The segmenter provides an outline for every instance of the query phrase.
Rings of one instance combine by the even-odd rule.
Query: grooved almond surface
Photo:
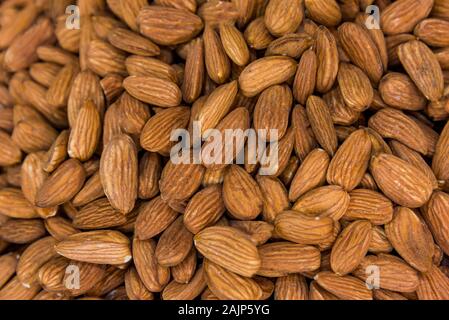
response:
[[[399,158],[392,155],[385,154],[381,154],[374,157],[371,161],[370,169],[377,184],[386,196],[396,203],[411,208],[416,208],[425,204],[429,199],[433,190],[432,181],[418,168]]]
[[[209,227],[194,236],[194,242],[195,246],[200,253],[209,260],[218,265],[230,271],[246,277],[251,277],[259,270],[261,262],[259,254],[255,245],[240,231],[231,227]]]
[[[57,253],[65,257],[73,260],[99,264],[106,264],[117,265],[125,263],[131,260],[130,242],[128,238],[118,231],[104,230],[106,231],[93,231],[77,233],[70,236],[55,245],[55,249]]]
[[[410,209],[403,207],[397,207],[395,210],[395,215],[392,221],[385,226],[386,235],[396,251],[400,254],[402,258],[408,262],[412,266],[422,272],[426,272],[430,270],[432,264],[433,248],[432,234],[430,232],[428,228],[419,216]]]
[[[137,152],[136,147],[132,139],[126,135],[118,135],[109,142],[102,155],[100,165],[100,174],[101,180],[105,193],[113,207],[125,214],[129,213],[134,208],[134,204],[137,197],[138,179],[137,173],[138,169],[137,156]]]

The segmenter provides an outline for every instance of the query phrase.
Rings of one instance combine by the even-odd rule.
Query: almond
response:
[[[288,57],[272,56],[274,57],[265,57],[249,64],[240,74],[239,81],[240,88],[245,96],[251,97],[255,96],[270,86],[283,83],[292,77],[296,72],[297,66],[295,61]]]
[[[371,240],[372,233],[371,232],[371,223],[365,220],[361,220],[352,223],[343,230],[337,238],[332,248],[330,262],[332,270],[338,275],[345,275],[352,272],[360,263],[368,251]]]
[[[277,235],[284,239],[300,244],[319,244],[325,241],[332,236],[333,228],[334,224],[332,219],[328,217],[312,217],[293,211],[285,211],[277,216],[275,222],[275,230]]]
[[[410,208],[415,208],[420,207],[428,201],[432,193],[433,188],[431,180],[421,171],[413,165],[395,156],[386,154],[379,154],[371,160],[370,170],[377,184],[386,196],[398,204],[406,206]],[[397,192],[401,189],[401,193]]]
[[[223,190],[223,201],[228,211],[236,218],[243,220],[251,220],[257,217],[261,213],[263,206],[262,194],[259,187],[252,177],[242,169],[236,165],[232,165],[228,169],[224,177]]]
[[[278,242],[274,243],[266,244],[259,248],[259,253],[261,260],[261,266],[257,273],[259,275],[267,277],[281,277],[293,273],[297,273],[313,271],[319,268],[320,262],[320,254],[319,250],[311,246],[307,246],[286,242]]]
[[[106,195],[114,208],[125,214],[129,213],[133,209],[135,201],[137,197],[138,179],[138,173],[137,152],[136,147],[132,139],[126,135],[118,135],[110,141],[105,148],[101,158],[100,169],[100,178]]]
[[[423,221],[410,209],[403,207],[397,207],[395,210],[395,215],[392,221],[385,226],[386,235],[391,242],[394,248],[401,256],[405,260],[412,266],[422,272],[426,272],[430,270],[432,262],[433,250],[433,243],[432,235]]]
[[[399,59],[410,77],[426,98],[431,101],[437,101],[442,97],[444,88],[444,81],[442,71],[437,59],[433,52],[422,42],[415,40],[401,45],[398,50]]]
[[[327,272],[322,272],[315,276],[315,281],[322,287],[326,290],[335,295],[340,299],[359,300],[372,300],[372,292],[366,287],[365,283],[358,279],[354,277],[350,276],[340,276],[335,274],[331,272],[325,271]]]
[[[230,271],[245,277],[252,277],[259,269],[261,262],[256,246],[240,231],[231,227],[209,227],[196,234],[194,238],[194,244],[198,251],[210,261]]]
[[[77,233],[70,236],[55,245],[55,249],[57,253],[65,257],[73,260],[99,264],[105,264],[118,265],[127,262],[131,260],[130,242],[128,238],[118,231],[104,230],[106,231],[93,231]]]
[[[200,17],[186,10],[152,5],[153,6],[146,6],[140,10],[137,19],[141,34],[149,38],[159,45],[174,45],[188,41],[198,34],[203,29],[203,23]],[[166,37],[168,33],[170,36]]]
[[[79,161],[75,159],[64,161],[45,181],[39,190],[36,196],[36,205],[42,208],[46,208],[59,205],[72,199],[77,194],[84,184],[86,174],[84,169]]]

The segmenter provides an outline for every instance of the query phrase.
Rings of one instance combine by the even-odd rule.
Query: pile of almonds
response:
[[[355,299],[404,300],[449,299],[449,36],[449,1],[441,0],[4,0],[0,5],[0,299],[114,299],[193,299],[304,300]],[[227,164],[175,164],[170,158],[172,132],[177,129],[192,129],[195,120],[202,122],[201,134],[210,129],[276,129],[279,149],[278,165],[273,175],[261,175],[261,163]]]

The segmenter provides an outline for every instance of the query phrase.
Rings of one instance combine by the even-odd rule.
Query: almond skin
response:
[[[170,269],[162,266],[158,265],[155,255],[156,244],[154,240],[146,240],[144,241],[134,238],[132,245],[132,252],[134,264],[139,275],[146,288],[152,292],[161,292],[170,280]]]
[[[383,73],[383,66],[380,54],[375,44],[367,30],[358,24],[347,22],[338,27],[338,32],[341,45],[350,58],[353,63],[363,70],[372,82],[376,84],[380,81]]]
[[[167,63],[152,57],[145,57],[138,55],[132,55],[127,58],[125,62],[126,68],[130,76],[146,76],[160,78],[160,79],[176,83],[178,82],[175,69]]]
[[[312,1],[314,0],[304,0],[305,7],[308,11],[311,18],[313,20],[328,27],[332,27],[337,25],[340,23],[342,16],[339,6],[335,0],[328,1],[324,0]]]
[[[381,15],[381,23],[383,31],[387,34],[393,34],[408,33],[412,31],[416,24],[430,13],[434,2],[430,0],[421,1],[411,0],[400,0],[387,6]]]
[[[351,134],[340,147],[330,163],[327,173],[327,180],[329,184],[339,185],[343,187],[345,190],[350,191],[358,186],[362,179],[369,165],[369,161],[371,154],[371,147],[372,145],[368,134],[365,130],[361,129]]]
[[[338,275],[345,275],[353,271],[360,263],[368,251],[371,240],[372,233],[371,232],[371,223],[365,220],[361,220],[352,223],[342,231],[336,240],[332,248],[330,262],[333,271]]]
[[[308,52],[307,50],[312,46],[313,40],[309,35],[302,33],[290,33],[292,34],[287,34],[271,42],[268,47],[265,53],[266,56],[284,55],[292,58],[297,59]],[[305,60],[310,61],[310,58]]]
[[[426,104],[426,100],[414,83],[408,76],[400,73],[391,72],[383,77],[379,85],[379,92],[383,100],[390,106],[404,110],[422,110]]]
[[[222,119],[227,115],[231,108],[234,103],[238,90],[237,80],[221,86],[215,89],[207,98],[203,106],[199,111],[195,118],[197,120],[201,122],[201,134],[204,134],[206,130],[215,128]]]
[[[261,258],[261,266],[257,274],[261,276],[270,277],[278,277],[285,276],[291,273],[297,273],[318,270],[320,263],[320,254],[319,250],[311,246],[303,246],[303,245],[286,242],[278,242],[262,245],[264,246],[259,247],[259,254]]]
[[[447,209],[449,205],[449,194],[439,191],[435,191],[431,197],[428,203],[425,208],[421,211],[425,219],[427,224],[431,230],[435,240],[446,254],[449,250],[449,242],[447,238],[448,233],[445,231],[448,228],[446,215],[449,213]]]
[[[61,217],[55,216],[57,217],[52,217],[45,220],[45,227],[48,233],[54,238],[59,241],[63,240],[69,236],[76,233],[80,232],[78,229],[74,228],[70,220]]]
[[[393,205],[390,200],[378,192],[367,189],[357,189],[350,192],[350,199],[349,206],[343,218],[350,221],[360,219],[365,219],[376,225],[382,225],[391,221],[393,217]]]
[[[362,70],[355,66],[345,63],[341,63],[338,75],[338,81],[343,99],[347,106],[358,112],[364,111],[372,102],[374,97],[374,92],[369,79]]]
[[[175,200],[182,201],[190,198],[200,186],[201,184],[205,169],[202,165],[196,164],[175,164],[170,161],[164,167],[159,184],[162,199],[165,201],[170,200]]]
[[[369,255],[364,258],[359,266],[354,272],[355,276],[365,281],[367,280],[368,275],[366,271],[369,266],[375,266],[379,268],[380,288],[388,290],[392,290],[400,292],[414,292],[417,288],[419,284],[419,279],[417,271],[410,267],[406,262],[399,258],[388,254],[380,254],[376,256]]]
[[[15,72],[22,69],[25,69],[37,60],[36,49],[41,45],[47,44],[53,40],[53,27],[50,19],[39,19],[36,23],[23,33],[17,37],[13,41],[6,51],[3,59],[6,69],[12,72]]]
[[[123,28],[115,28],[108,35],[108,40],[111,44],[117,48],[130,53],[145,56],[155,56],[160,54],[160,48],[151,41],[135,33],[130,31]]]
[[[315,139],[314,134],[311,129],[309,121],[307,114],[306,109],[300,105],[296,105],[293,109],[292,114],[292,125],[295,138],[295,143],[294,148],[297,155],[299,159],[304,160],[311,151],[318,146],[318,144]]]
[[[187,284],[181,284],[175,281],[170,282],[164,289],[162,293],[162,300],[192,300],[199,296],[203,292],[207,285],[204,267],[200,266],[191,281]]]
[[[10,277],[14,275],[16,269],[17,263],[17,257],[10,253],[11,254],[5,254],[0,257],[1,275],[0,287],[4,288],[3,287],[7,282],[10,278]]]
[[[390,145],[394,154],[404,160],[414,165],[422,170],[428,177],[432,181],[433,187],[437,189],[438,183],[435,175],[430,167],[424,159],[424,157],[417,152],[397,141],[392,140],[394,141],[390,141]]]
[[[437,144],[435,154],[432,163],[432,168],[437,178],[443,180],[449,180],[449,175],[447,169],[449,167],[449,163],[447,155],[449,152],[449,124],[446,124],[441,134]]]
[[[266,222],[260,221],[250,221],[230,220],[229,225],[241,231],[246,234],[251,241],[257,246],[261,245],[265,243],[272,237],[274,228],[271,224]]]
[[[449,27],[448,21],[441,19],[430,18],[422,21],[415,27],[414,33],[420,40],[424,42],[428,45],[434,47],[447,47],[449,44],[449,40],[447,32],[447,28]]]
[[[233,132],[245,132],[250,126],[250,115],[248,111],[245,107],[240,107],[235,109],[231,112],[218,123],[215,133],[220,133],[220,138],[215,139],[215,135],[208,135],[205,143],[202,148],[202,158],[205,168],[213,170],[221,170],[227,167],[229,163],[234,161],[239,156],[241,156],[241,151],[244,147],[244,141],[237,135],[230,136],[235,146],[234,148],[227,148],[226,141],[227,130],[236,130]]]
[[[88,179],[83,187],[77,195],[73,198],[72,203],[75,207],[79,207],[87,204],[94,200],[95,200],[104,196],[104,191],[102,186],[99,172],[98,171]]]
[[[141,34],[149,38],[159,45],[174,45],[185,42],[191,39],[201,31],[203,27],[203,23],[200,17],[186,10],[152,5],[142,8],[139,13],[137,19]],[[168,37],[162,35],[170,33],[170,37]]]
[[[256,246],[240,231],[231,227],[209,227],[195,235],[194,242],[195,246],[199,252],[209,260],[220,266],[230,271],[245,277],[251,277],[256,273],[260,266],[261,262]]]
[[[87,101],[79,111],[78,116],[70,134],[68,145],[68,153],[70,157],[79,159],[81,161],[89,160],[95,151],[100,138],[101,128],[100,115],[96,107],[92,101]]]
[[[264,17],[259,17],[251,22],[247,27],[244,33],[244,36],[249,46],[250,47],[257,50],[266,49],[274,39],[274,38],[266,27],[264,21]]]
[[[159,265],[167,267],[171,266],[175,266],[182,262],[187,257],[193,245],[192,238],[193,240],[193,234],[188,231],[183,222],[183,217],[179,217],[163,232],[157,244],[155,254]]]
[[[226,269],[210,261],[206,260],[204,266],[207,282],[210,289],[215,295],[221,299],[230,300],[259,300],[263,294],[262,290],[255,280],[243,277],[239,275],[226,270]]]
[[[183,217],[184,223],[189,231],[196,234],[205,228],[211,226],[221,218],[226,209],[223,200],[221,185],[212,185],[197,193],[189,202]]]
[[[113,209],[107,198],[103,198],[98,200],[91,202],[84,207],[79,210],[77,214],[73,220],[73,226],[80,229],[89,230],[101,229],[106,228],[110,228],[123,225],[128,221],[125,216],[117,210]]]
[[[0,191],[0,214],[8,217],[15,218],[20,218],[24,219],[37,218],[38,214],[35,209],[28,201],[24,196],[22,191],[20,189],[10,188],[2,188]]]
[[[294,32],[298,28],[302,21],[304,14],[304,10],[302,6],[302,2],[298,0],[295,0],[291,2],[284,0],[276,0],[274,1],[270,1],[266,8],[265,15],[265,23],[268,29],[272,34],[276,36],[280,36],[285,34]]]
[[[334,224],[332,219],[327,217],[319,218],[312,217],[293,211],[285,211],[277,216],[275,222],[274,222],[276,234],[282,238],[299,244],[311,244],[309,245],[319,244],[325,241],[332,236],[333,228]]]
[[[308,192],[298,199],[292,209],[311,216],[330,217],[337,221],[344,215],[349,205],[350,198],[348,193],[340,187],[331,185],[317,188]]]
[[[39,207],[46,208],[59,205],[72,199],[79,191],[82,187],[84,183],[86,175],[84,168],[79,161],[75,159],[71,159],[66,161],[60,165],[44,183],[36,195],[36,205]]]
[[[236,64],[240,66],[245,66],[249,62],[250,56],[249,50],[247,46],[246,42],[243,36],[239,30],[234,26],[230,24],[224,24],[224,23],[220,25],[220,36],[225,50],[230,59]]]
[[[0,141],[1,147],[3,151],[0,157],[0,163],[2,166],[6,166],[13,165],[20,162],[22,155],[21,151],[18,146],[15,145],[11,138],[6,132],[2,131],[0,131],[0,136],[1,140]]]
[[[206,25],[204,30],[203,37],[205,52],[205,63],[207,72],[210,78],[215,82],[219,84],[224,84],[230,76],[231,72],[231,61],[227,55],[222,42],[218,34],[210,25]]]
[[[308,119],[309,119],[311,127],[319,144],[332,156],[336,152],[338,143],[334,125],[333,124],[331,115],[329,109],[324,100],[316,96],[310,96],[307,101],[307,107],[306,107]]]
[[[322,287],[339,298],[341,299],[358,300],[372,300],[372,293],[366,286],[364,282],[354,277],[350,276],[339,276],[331,272],[325,271],[327,272],[322,272],[315,276],[314,280]]]
[[[257,176],[256,179],[262,193],[263,197],[263,214],[264,220],[269,222],[273,222],[276,216],[283,211],[288,209],[290,205],[289,203],[287,191],[281,181],[277,178],[262,176]]]
[[[81,21],[66,10],[70,0],[0,0],[0,300],[441,300],[448,299],[449,277],[449,121],[449,0],[77,0]]]
[[[54,247],[56,240],[51,237],[46,237],[40,239],[29,246],[26,249],[19,258],[16,270],[17,276],[19,280],[24,286],[29,288],[37,283],[38,279],[38,271],[41,266],[46,262],[56,255]]]
[[[124,214],[128,213],[134,208],[134,204],[137,197],[138,179],[137,173],[138,169],[137,156],[137,152],[136,147],[132,139],[126,135],[118,135],[109,142],[102,154],[100,165],[100,175],[102,184],[106,195],[111,203],[112,206]]]
[[[204,42],[201,38],[197,38],[192,44],[189,49],[186,60],[186,64],[185,69],[184,78],[181,89],[183,94],[183,99],[188,103],[192,103],[199,97],[201,93],[205,75],[204,54]]]
[[[386,154],[381,154],[374,157],[371,161],[370,169],[377,184],[384,194],[396,203],[411,208],[415,208],[420,207],[428,201],[432,193],[433,189],[431,180],[422,172],[416,167],[395,156]],[[402,190],[401,194],[396,190]]]
[[[127,272],[125,276],[125,282],[126,292],[130,300],[154,300],[153,292],[148,291],[141,280],[135,268],[131,267]]]
[[[189,108],[183,107],[174,107],[162,111],[150,118],[143,128],[140,137],[140,144],[145,150],[165,154],[169,152],[170,148],[173,144],[170,140],[173,130],[184,128],[187,126],[190,114]]]
[[[19,220],[11,219],[5,223],[0,226],[0,237],[4,240],[10,243],[17,243],[21,244],[33,242],[38,239],[45,235],[45,229],[43,224],[41,220],[35,219]]]
[[[316,33],[316,52],[318,61],[318,65],[316,85],[316,90],[321,93],[325,93],[329,91],[333,86],[337,77],[338,71],[339,60],[337,44],[335,38],[332,34],[326,27],[320,26]]]
[[[439,268],[434,265],[433,264],[428,273],[420,273],[420,283],[417,289],[417,295],[420,300],[445,300],[449,299],[448,293],[449,283],[446,276]]]
[[[322,186],[325,182],[326,178],[326,174],[330,161],[329,156],[324,150],[320,149],[315,149],[306,157],[301,165],[298,169],[291,183],[289,193],[289,201],[296,201],[299,197],[303,195],[307,192],[317,187]]]
[[[395,215],[392,221],[388,224],[385,227],[386,234],[395,249],[401,256],[405,260],[412,266],[422,272],[426,272],[430,270],[432,264],[433,248],[433,242],[432,235],[423,221],[410,209],[403,207],[397,207],[395,210]]]
[[[303,54],[299,63],[293,86],[294,88],[293,93],[296,100],[300,103],[304,105],[306,102],[309,96],[313,94],[316,85],[317,71],[317,56],[313,50],[308,50]]]
[[[130,95],[141,101],[161,107],[166,108],[178,106],[181,102],[182,94],[181,90],[175,83],[152,76],[129,76],[123,82],[123,86]]]
[[[296,72],[297,66],[296,62],[292,58],[286,57],[275,56],[273,57],[266,57],[258,60],[248,65],[240,74],[239,81],[240,88],[245,96],[250,97],[254,97],[265,89],[273,85],[280,84],[294,76]]]
[[[291,90],[286,86],[278,86],[273,86],[263,91],[259,97],[255,108],[253,117],[254,129],[259,130],[266,130],[269,132],[270,129],[278,130],[278,140],[283,138],[287,130],[289,116],[293,99]],[[273,141],[273,140],[268,133],[266,139],[269,141]]]
[[[223,190],[223,201],[228,211],[236,218],[243,220],[251,220],[258,216],[262,210],[263,206],[262,194],[259,187],[254,179],[242,169],[236,165],[232,165],[228,169],[224,177]]]
[[[135,232],[137,237],[141,240],[145,240],[150,239],[162,232],[178,217],[178,213],[169,207],[160,197],[156,197],[150,201],[144,203],[140,206],[138,210],[138,214],[135,225]]]
[[[409,147],[423,154],[427,154],[429,152],[427,144],[425,142],[424,133],[417,123],[403,112],[402,111],[390,108],[379,110],[369,121],[369,127],[373,129],[384,138],[395,139]]]
[[[437,101],[442,97],[444,88],[444,81],[442,71],[437,59],[432,51],[422,42],[416,40],[414,41],[410,41],[400,46],[398,50],[398,55],[400,60],[410,77],[426,98],[431,101]],[[417,72],[418,65],[421,71]]]
[[[159,191],[158,185],[158,181],[162,170],[160,157],[154,153],[147,152],[140,160],[139,165],[139,176],[138,195],[140,199],[150,199],[157,195]]]
[[[57,253],[70,259],[92,263],[118,265],[130,261],[131,259],[130,243],[128,238],[118,231],[104,230],[106,231],[94,231],[78,233],[70,236],[64,240],[55,245],[55,249]]]
[[[171,273],[175,281],[179,283],[184,284],[189,283],[193,277],[195,273],[197,265],[197,251],[193,248],[192,248],[186,258],[182,262],[175,266],[171,268]]]
[[[308,300],[309,292],[308,293],[307,283],[304,276],[297,274],[289,274],[289,275],[282,277],[277,278],[274,291],[274,300]]]

